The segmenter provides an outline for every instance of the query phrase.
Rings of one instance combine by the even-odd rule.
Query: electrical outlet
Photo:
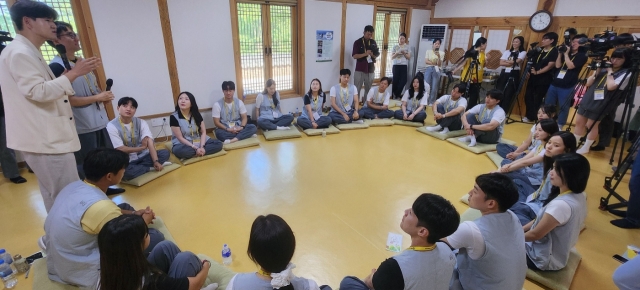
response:
[[[154,118],[156,119],[152,119],[151,122],[152,127],[155,127],[162,126],[164,121],[163,119],[165,118]]]

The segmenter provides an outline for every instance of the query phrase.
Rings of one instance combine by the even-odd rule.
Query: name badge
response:
[[[345,108],[346,111],[350,111],[351,110],[351,106],[350,105],[346,105]]]
[[[510,73],[512,70],[512,68],[506,68],[505,71],[505,73]]]
[[[594,93],[594,100],[603,100],[604,98],[604,93],[605,93],[603,89],[596,89]]]
[[[436,73],[440,73],[440,68],[437,66],[433,66],[435,67],[435,71]]]
[[[567,71],[566,70],[562,70],[558,73],[557,78],[559,79],[563,79],[566,74]]]
[[[317,121],[320,117],[320,115],[316,112],[313,113],[314,120],[316,120]]]
[[[374,62],[373,61],[371,57],[372,56],[368,56],[367,58],[367,62],[370,63]]]
[[[279,113],[275,111],[272,111],[273,117],[274,118],[278,118],[279,117]]]
[[[193,143],[194,146],[199,147],[200,147],[200,139],[194,139],[192,143]]]
[[[227,124],[229,128],[231,128],[235,127],[235,122],[230,122]]]

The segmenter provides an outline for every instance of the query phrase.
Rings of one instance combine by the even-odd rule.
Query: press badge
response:
[[[557,78],[559,79],[563,79],[566,74],[567,71],[566,70],[562,70],[558,73]]]
[[[367,62],[370,63],[374,62],[373,61],[371,56],[368,56],[367,58]]]
[[[272,112],[273,118],[278,118],[279,116],[278,112],[274,111]]]
[[[602,89],[596,89],[594,95],[594,100],[603,100],[604,98],[604,90]]]
[[[512,70],[512,68],[506,68],[505,71],[505,73],[510,73]]]
[[[316,120],[317,121],[320,117],[320,115],[316,112],[313,113],[314,120]]]
[[[199,147],[200,147],[200,139],[194,139],[192,143],[193,143],[194,146]]]
[[[350,105],[346,105],[345,107],[345,111],[350,111],[351,110],[351,106]]]

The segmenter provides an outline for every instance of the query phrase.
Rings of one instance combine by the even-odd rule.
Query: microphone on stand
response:
[[[64,45],[60,44],[59,44],[55,46],[56,51],[58,52],[62,59],[64,66],[66,69],[67,70],[71,70],[71,67],[68,58],[66,54],[66,48]]]

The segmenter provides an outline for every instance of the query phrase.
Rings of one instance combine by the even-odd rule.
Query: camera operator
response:
[[[468,99],[467,110],[474,107],[478,102],[480,89],[483,78],[486,58],[484,50],[485,51],[487,44],[487,39],[484,37],[480,37],[476,41],[473,47],[466,51],[463,57],[464,61],[459,64],[453,71],[454,74],[461,69],[463,69],[461,75],[461,83],[471,82],[468,88]],[[471,63],[475,61],[476,65],[475,67],[471,68]]]
[[[537,120],[537,112],[541,105],[545,95],[554,77],[555,63],[558,57],[558,52],[555,46],[558,39],[558,34],[554,32],[549,32],[544,34],[540,44],[541,50],[533,50],[527,56],[532,63],[532,67],[529,73],[530,75],[527,85],[525,95],[526,115],[523,119],[524,122],[532,122]]]
[[[526,56],[524,37],[520,36],[515,36],[512,41],[512,45],[510,49],[505,51],[500,59],[500,65],[505,67],[502,71],[496,83],[496,89],[503,90],[503,99],[500,104],[507,114],[514,96],[514,94],[520,83],[520,66]],[[512,82],[509,82],[509,78],[512,78]]]
[[[619,91],[623,91],[629,81],[629,76],[625,76],[631,66],[631,50],[627,48],[618,48],[612,54],[609,62],[603,65],[607,68],[599,67],[587,80],[586,85],[589,87],[585,93],[582,100],[577,113],[575,130],[574,133],[577,139],[581,138],[586,132],[587,128],[591,128],[586,141],[582,147],[576,153],[584,154],[588,153],[599,132],[598,126],[600,122],[599,119],[615,110],[624,101],[623,94]]]
[[[613,136],[615,119],[616,110],[613,110],[612,112],[604,116],[601,121],[598,129],[600,133],[597,145],[590,148],[590,150],[597,151],[602,151],[610,145]],[[617,36],[617,41],[615,46],[616,50],[618,48],[631,47],[635,41],[634,37],[628,33],[623,33]],[[637,111],[633,119],[630,123],[629,127],[629,131],[637,131],[640,126],[640,111]]]
[[[587,61],[586,51],[581,47],[579,42],[581,38],[587,38],[586,35],[579,35],[572,40],[567,36],[564,43],[558,47],[559,54],[554,65],[558,70],[550,86],[545,99],[545,104],[554,105],[559,106],[557,122],[560,130],[566,123],[569,111],[571,106],[567,99],[574,96],[569,96],[577,82],[582,68]],[[567,45],[570,40],[570,47]]]

